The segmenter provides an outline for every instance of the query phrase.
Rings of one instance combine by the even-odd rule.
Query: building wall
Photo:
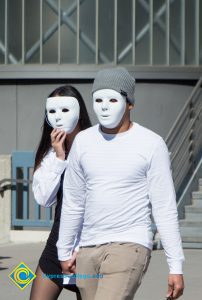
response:
[[[39,141],[42,123],[44,114],[46,97],[51,91],[63,83],[44,83],[41,80],[41,83],[23,84],[5,84],[1,81],[0,88],[0,154],[10,154],[13,150],[26,151],[35,150]],[[153,130],[161,135],[165,138],[177,116],[191,92],[192,86],[168,84],[146,83],[137,83],[136,88],[136,104],[131,116],[132,120],[137,122]],[[83,83],[73,82],[72,84],[80,91],[83,96],[93,124],[95,124],[97,121],[92,108],[92,102],[91,91],[92,83]]]

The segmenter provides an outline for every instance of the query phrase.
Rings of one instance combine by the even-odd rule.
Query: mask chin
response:
[[[113,129],[119,126],[119,125],[121,121],[120,122],[112,123],[107,123],[100,121],[100,125],[108,129]]]
[[[125,112],[125,109],[123,109],[123,110],[118,113],[120,114],[115,114],[111,116],[111,119],[105,119],[107,120],[103,119],[100,115],[97,115],[97,117],[99,121],[100,125],[108,129],[113,129],[118,127],[122,122],[123,117]]]
[[[63,127],[65,128],[60,128],[63,130],[68,134],[72,133],[74,131],[75,127],[71,128]]]

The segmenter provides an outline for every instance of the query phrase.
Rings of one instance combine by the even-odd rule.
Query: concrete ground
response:
[[[37,265],[38,259],[44,247],[44,243],[20,244],[16,244],[8,244],[0,245],[0,300],[16,300],[29,299],[31,284],[22,291],[8,278],[8,274],[22,261],[26,263],[30,269],[34,271]],[[144,278],[143,282],[136,295],[134,300],[161,300],[165,299],[167,287],[167,273],[168,271],[165,256],[163,252],[157,250],[152,252],[152,258],[148,272]],[[186,262],[184,266],[185,282],[186,287],[185,288],[184,295],[179,299],[184,300],[199,300],[202,296],[202,250],[195,250],[187,249],[185,252]],[[60,294],[59,300],[74,300],[76,299],[74,294],[65,290]]]

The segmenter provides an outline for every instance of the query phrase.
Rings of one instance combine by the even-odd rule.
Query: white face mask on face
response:
[[[111,129],[116,128],[120,123],[122,119],[125,112],[126,106],[126,98],[119,93],[114,90],[108,89],[103,89],[97,91],[93,93],[93,105],[94,111],[98,118],[99,122],[103,127]]]
[[[46,106],[46,110],[48,121],[53,128],[63,129],[67,133],[71,133],[75,128],[78,122],[80,113],[80,107],[78,101],[75,97],[65,96],[57,96],[55,97],[51,97],[47,98]]]

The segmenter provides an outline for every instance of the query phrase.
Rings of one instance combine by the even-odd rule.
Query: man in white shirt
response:
[[[72,254],[75,238],[79,233],[81,227],[80,250],[77,256],[77,273],[81,275],[77,282],[83,300],[122,300],[127,299],[132,300],[148,267],[152,248],[153,235],[151,225],[151,210],[155,220],[167,258],[169,270],[167,298],[176,299],[182,295],[184,286],[182,271],[182,264],[184,260],[179,231],[175,194],[171,173],[169,156],[167,148],[162,138],[153,132],[130,120],[130,111],[134,105],[135,80],[123,67],[99,70],[92,88],[94,109],[100,124],[79,133],[76,137],[70,153],[70,163],[64,181],[64,193],[59,236],[57,245],[59,258],[64,273],[71,273],[75,267],[75,262]],[[82,278],[83,274],[87,279]]]

